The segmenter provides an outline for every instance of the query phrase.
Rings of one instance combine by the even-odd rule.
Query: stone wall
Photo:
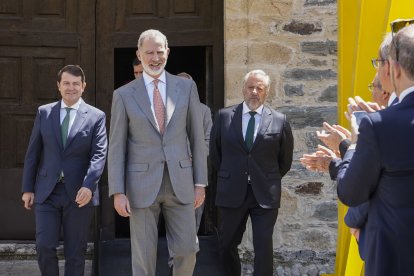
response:
[[[243,75],[253,69],[262,69],[270,75],[272,82],[268,102],[273,108],[286,114],[292,124],[295,142],[293,167],[283,181],[281,208],[275,230],[274,239],[275,258],[280,262],[294,254],[293,261],[298,260],[303,253],[307,256],[323,256],[319,261],[333,264],[336,247],[337,215],[337,200],[335,183],[325,174],[308,172],[300,165],[299,158],[305,153],[314,151],[318,143],[315,132],[324,122],[335,123],[337,119],[337,11],[336,0],[225,0],[225,16],[224,20],[225,36],[225,106],[240,103],[243,99],[241,89]],[[248,257],[251,247],[251,229],[248,228],[241,247]]]

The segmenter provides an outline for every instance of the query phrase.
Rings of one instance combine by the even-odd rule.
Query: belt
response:
[[[250,175],[248,175],[248,180],[247,181],[250,186],[252,183]]]

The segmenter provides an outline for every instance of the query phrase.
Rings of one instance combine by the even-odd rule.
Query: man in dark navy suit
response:
[[[39,107],[36,117],[25,159],[23,175],[22,198],[25,208],[29,210],[34,205],[36,224],[36,245],[39,266],[42,276],[59,276],[56,249],[59,245],[60,228],[63,228],[65,264],[65,275],[72,276],[84,275],[85,259],[88,232],[94,211],[93,205],[98,204],[97,197],[93,198],[100,178],[104,168],[106,158],[107,142],[105,123],[105,113],[85,103],[81,97],[86,85],[84,71],[77,65],[68,65],[59,70],[57,85],[63,100]]]
[[[241,276],[241,267],[237,247],[241,242],[249,215],[252,221],[253,237],[253,244],[255,253],[254,266],[254,275],[261,276],[268,276],[273,275],[273,242],[272,237],[280,205],[281,189],[281,179],[290,170],[293,152],[293,138],[290,126],[285,115],[263,104],[270,89],[270,77],[261,70],[254,70],[246,74],[243,84],[244,103],[219,110],[215,118],[210,138],[210,158],[218,171],[216,204],[219,208],[220,216],[219,235],[221,264],[226,276]]]
[[[369,114],[362,119],[359,129],[355,124],[355,117],[352,115],[353,129],[353,142],[346,153],[340,167],[337,180],[338,186],[338,196],[346,205],[356,206],[370,199],[364,247],[366,265],[365,270],[365,275],[413,275],[414,245],[414,152],[413,142],[414,138],[414,50],[414,26],[410,25],[399,31],[393,38],[388,59],[390,66],[392,83],[400,103],[378,112]]]

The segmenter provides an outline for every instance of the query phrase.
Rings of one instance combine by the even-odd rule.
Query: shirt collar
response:
[[[155,78],[153,78],[153,77],[149,75],[144,71],[143,73],[143,77],[145,85],[148,87],[149,84],[153,82]],[[165,70],[164,70],[159,77],[158,80],[163,83],[166,83],[166,77]]]
[[[414,92],[414,86],[410,86],[412,87],[409,87],[400,93],[399,97],[398,97],[399,99],[400,104],[406,96],[411,93]]]
[[[72,109],[78,110],[80,106],[80,105],[82,102],[82,98],[79,98],[79,99],[76,103],[71,106],[67,106],[64,102],[65,101],[61,100],[61,109],[68,107],[70,107]]]
[[[255,110],[250,110],[250,109],[244,101],[243,103],[243,115],[251,111],[255,111],[257,114],[261,115],[263,111],[264,106],[263,104],[260,106]]]
[[[397,96],[395,92],[392,92],[389,98],[388,102],[388,106],[391,106],[392,102],[397,98]]]

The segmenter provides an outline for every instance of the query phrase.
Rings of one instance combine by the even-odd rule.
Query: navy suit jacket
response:
[[[371,113],[362,119],[359,129],[358,143],[355,150],[348,150],[340,166],[337,181],[338,198],[348,206],[356,206],[370,199],[369,215],[367,220],[364,246],[366,265],[365,275],[412,275],[414,270],[412,263],[414,259],[414,121],[414,92],[404,98],[401,103],[375,113]]]
[[[41,106],[38,109],[25,159],[23,174],[22,192],[34,192],[34,203],[43,203],[52,192],[63,170],[65,178],[65,188],[70,198],[75,202],[76,194],[81,187],[87,187],[93,192],[97,190],[97,186],[105,165],[107,145],[107,140],[105,124],[105,114],[101,111],[89,105],[82,101],[77,112],[75,119],[68,135],[66,146],[63,148],[60,125],[60,117],[61,101]],[[98,201],[95,195],[90,204],[98,205]]]
[[[216,206],[236,208],[240,206],[244,201],[248,185],[248,176],[250,174],[252,189],[258,203],[265,208],[280,208],[281,178],[290,170],[293,152],[293,138],[291,129],[285,115],[264,105],[260,127],[253,145],[251,151],[248,150],[243,137],[242,128],[242,114],[243,104],[222,109],[216,114],[210,138],[210,157],[218,172],[216,202]]]

